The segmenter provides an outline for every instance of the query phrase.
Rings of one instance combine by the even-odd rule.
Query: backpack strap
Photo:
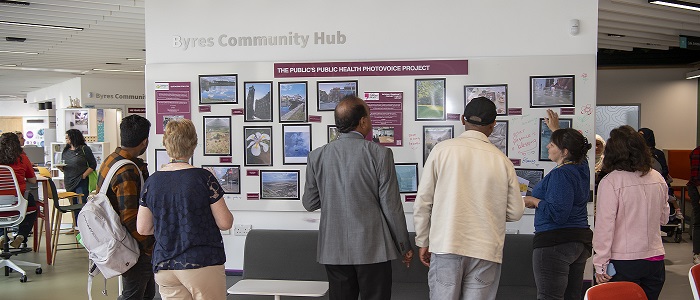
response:
[[[118,169],[127,164],[131,164],[135,166],[139,175],[142,186],[143,184],[143,177],[141,171],[136,164],[132,161],[128,159],[121,159],[112,165],[108,173],[104,179],[103,183],[100,189],[99,193],[106,194],[111,181],[114,175],[118,170]]]

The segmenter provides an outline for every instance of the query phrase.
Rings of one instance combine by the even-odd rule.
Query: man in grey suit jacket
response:
[[[325,265],[329,281],[329,295],[331,300],[346,299],[357,300],[359,294],[363,300],[391,299],[392,270],[390,261],[403,256],[403,261],[408,266],[413,254],[407,230],[405,217],[400,198],[392,151],[364,138],[373,131],[368,108],[363,100],[355,96],[348,96],[341,100],[335,110],[335,122],[341,136],[336,140],[309,153],[306,175],[305,191],[302,200],[304,207],[309,211],[321,209],[320,233],[318,243],[318,262]]]

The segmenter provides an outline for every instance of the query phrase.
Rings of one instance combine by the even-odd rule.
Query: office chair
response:
[[[585,293],[584,300],[646,300],[648,299],[642,288],[638,285],[632,282],[619,281],[621,282],[609,282],[596,285],[589,288]]]
[[[694,265],[694,266],[690,268],[688,275],[692,292],[693,296],[695,300],[700,300],[700,296],[698,291],[700,288],[700,265]]]
[[[3,228],[5,237],[2,246],[3,251],[0,255],[0,267],[5,267],[5,275],[9,276],[10,269],[21,273],[20,282],[27,282],[26,272],[18,266],[36,267],[35,274],[42,274],[41,264],[14,260],[9,259],[14,254],[9,251],[9,238],[6,237],[11,228],[19,225],[24,219],[27,213],[27,209],[28,203],[21,193],[15,173],[11,167],[4,165],[0,165],[0,194],[5,194],[0,196],[0,228]]]
[[[53,199],[54,208],[52,218],[52,223],[53,227],[52,232],[52,260],[55,266],[56,260],[56,253],[60,250],[66,250],[81,249],[78,242],[63,243],[59,245],[58,241],[60,232],[61,220],[64,213],[72,213],[76,216],[83,207],[84,203],[61,205],[59,200],[62,199],[82,198],[84,194],[79,194],[72,192],[68,192],[58,193],[56,186],[53,180],[48,180],[49,186],[49,197]],[[74,248],[70,248],[58,249],[58,246],[65,246],[68,245],[74,245]],[[72,225],[71,229],[75,228],[75,219],[71,217],[72,221]],[[72,204],[72,200],[68,202]]]

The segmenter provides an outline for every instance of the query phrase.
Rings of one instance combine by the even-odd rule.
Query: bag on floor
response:
[[[121,223],[119,216],[112,206],[106,194],[112,178],[118,169],[127,164],[135,164],[126,158],[116,162],[110,169],[99,192],[90,195],[87,202],[78,215],[77,225],[80,231],[82,243],[89,253],[90,264],[88,275],[88,295],[91,300],[91,289],[93,277],[101,272],[105,279],[105,289],[101,292],[106,296],[106,279],[121,275],[135,265],[140,255],[138,243]]]

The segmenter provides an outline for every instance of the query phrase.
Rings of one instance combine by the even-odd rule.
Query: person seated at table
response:
[[[7,132],[0,135],[0,164],[10,166],[15,173],[21,194],[25,195],[28,202],[28,207],[36,206],[35,200],[31,194],[26,193],[26,183],[36,183],[36,176],[33,169],[32,164],[20,146],[20,141],[17,135],[12,132]],[[36,219],[36,213],[26,214],[24,219],[19,225],[17,234],[9,245],[15,248],[19,248],[29,234]],[[0,245],[4,245],[7,236],[4,231],[0,228]]]
[[[197,145],[197,134],[192,120],[182,119],[168,121],[166,126],[163,141],[168,156],[172,158],[170,163],[148,177],[142,189],[137,220],[137,230],[140,235],[154,235],[155,241],[152,259],[153,269],[162,299],[226,299],[226,284],[224,265],[226,258],[221,231],[231,229],[233,217],[223,197],[224,191],[215,175],[202,168],[194,167],[188,163]]]

